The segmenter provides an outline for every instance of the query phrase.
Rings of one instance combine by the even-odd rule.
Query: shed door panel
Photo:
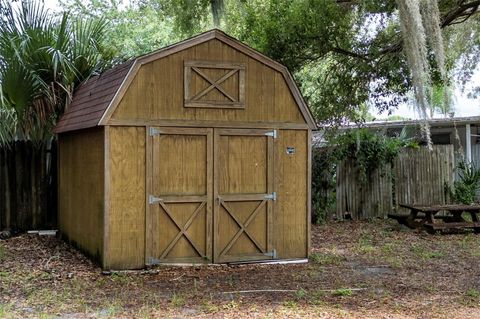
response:
[[[273,195],[273,138],[268,130],[228,130],[215,130],[214,162],[215,166],[215,190],[214,251],[214,262],[224,262],[241,261],[271,259],[275,257],[271,246],[272,220],[272,200],[268,198]]]
[[[151,182],[149,202],[149,216],[147,216],[147,229],[150,229],[150,238],[147,237],[147,263],[192,262],[204,262],[211,259],[211,226],[212,216],[211,211],[212,185],[212,129],[152,128],[150,132],[151,152]]]

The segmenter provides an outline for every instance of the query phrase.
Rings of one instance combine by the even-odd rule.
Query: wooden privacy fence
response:
[[[353,160],[345,160],[337,166],[337,180],[336,193],[337,203],[336,218],[343,219],[349,215],[353,219],[365,219],[377,217],[384,217],[391,209],[393,204],[392,189],[391,166],[386,166],[377,170],[370,176],[368,176],[366,181],[360,180],[358,167]]]
[[[27,141],[17,141],[6,147],[0,148],[0,230],[10,229],[19,231],[23,230],[56,227],[56,143],[52,143],[50,150],[45,146],[39,146]]]
[[[358,168],[352,160],[345,160],[337,166],[337,181],[336,192],[337,206],[335,218],[344,219],[348,215],[353,219],[386,218],[388,213],[395,211],[402,213],[404,209],[399,207],[398,203],[419,204],[446,204],[449,200],[445,190],[445,184],[452,185],[454,178],[454,150],[453,145],[434,145],[432,152],[423,147],[418,149],[405,149],[395,160],[393,164],[378,169],[364,181],[359,180]]]
[[[398,203],[415,204],[445,204],[450,201],[445,191],[445,185],[453,185],[454,179],[455,162],[453,145],[436,145],[431,152],[427,148],[413,149],[407,149],[403,151],[394,163],[395,179],[395,191],[394,189],[396,207],[396,211],[400,213],[408,213],[407,209],[398,207]]]

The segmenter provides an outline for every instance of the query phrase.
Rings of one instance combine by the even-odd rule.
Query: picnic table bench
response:
[[[480,220],[478,215],[480,212],[480,204],[467,205],[461,204],[429,205],[415,205],[399,204],[399,206],[410,210],[410,214],[388,214],[388,217],[395,219],[401,224],[403,224],[411,228],[424,228],[430,231],[457,229],[463,229],[472,228],[476,233],[480,232]],[[467,221],[463,216],[463,212],[471,215],[471,221]],[[440,211],[444,211],[448,213],[447,215],[437,215]]]

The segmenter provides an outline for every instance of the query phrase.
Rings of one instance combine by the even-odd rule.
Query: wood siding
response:
[[[121,120],[128,122],[140,119],[145,121],[158,120],[186,120],[244,122],[277,122],[301,124],[306,123],[281,73],[242,53],[228,45],[216,39],[208,41],[179,52],[142,65],[122,99],[112,118],[115,123]],[[185,60],[191,60],[236,62],[245,64],[245,109],[218,109],[188,108],[184,107],[184,64]],[[195,89],[200,91],[201,81],[191,81],[190,86],[200,86]]]
[[[275,178],[274,187],[277,192],[277,200],[274,205],[273,222],[274,242],[274,246],[280,259],[295,258],[305,258],[308,254],[308,231],[309,223],[307,223],[308,217],[308,190],[310,186],[308,176],[309,169],[308,165],[309,161],[308,142],[308,131],[292,130],[280,130],[278,138],[274,141],[275,155],[275,165],[274,174]],[[286,154],[287,147],[295,147],[295,154]]]
[[[145,179],[145,128],[139,127],[110,127],[108,137],[108,163],[109,169],[107,173],[108,179],[108,205],[109,209],[106,218],[108,225],[106,233],[107,246],[105,269],[124,269],[143,268],[145,264],[145,208],[146,204]]]
[[[104,182],[104,128],[99,128],[79,131],[72,134],[68,133],[59,135],[59,217],[59,229],[68,241],[99,261],[103,254]]]

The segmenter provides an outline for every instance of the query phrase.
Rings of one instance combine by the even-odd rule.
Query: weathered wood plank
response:
[[[16,141],[0,149],[0,230],[24,230],[56,227],[57,213],[57,151],[57,145],[54,141],[49,149],[46,145],[38,145],[29,141]]]
[[[393,164],[393,168],[389,165],[378,169],[369,176],[365,182],[359,181],[358,171],[353,161],[349,160],[344,161],[337,166],[337,205],[336,218],[343,219],[347,215],[354,219],[385,218],[395,208],[396,212],[405,213],[409,212],[401,207],[398,203],[423,204],[445,204],[450,202],[444,191],[445,184],[453,185],[453,176],[454,158],[452,145],[434,145],[432,152],[425,148],[403,150]]]

